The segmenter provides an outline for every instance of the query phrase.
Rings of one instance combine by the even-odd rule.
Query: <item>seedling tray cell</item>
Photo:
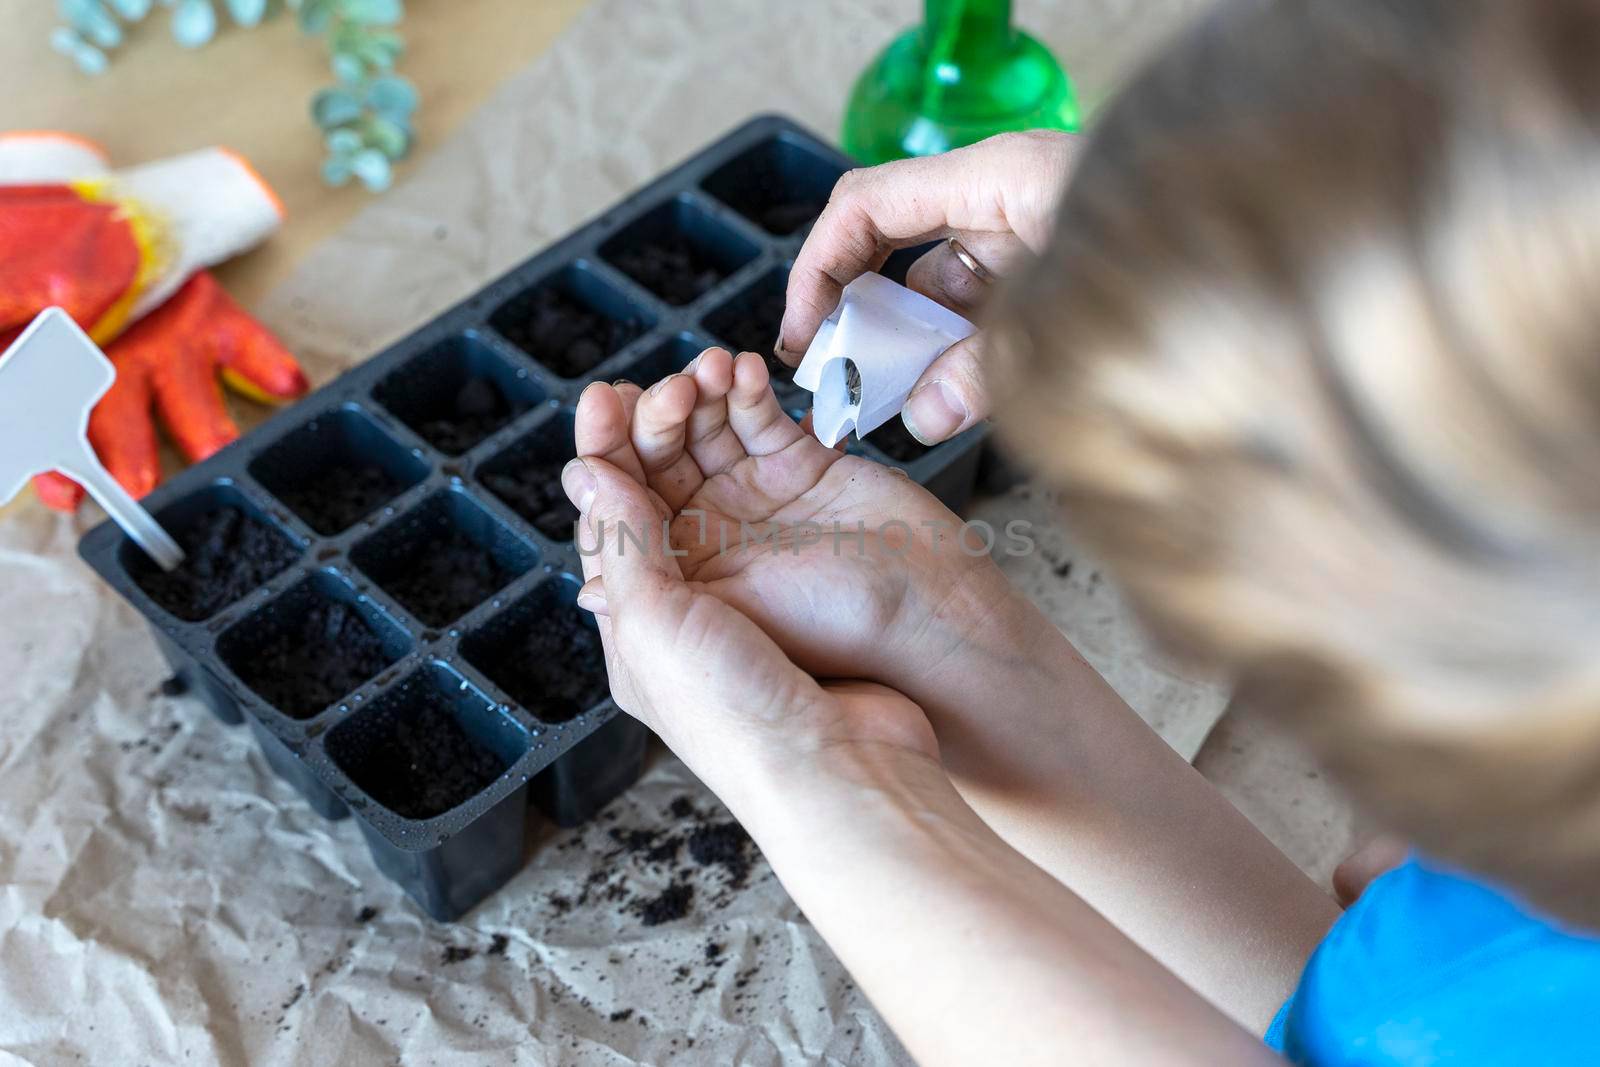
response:
[[[648,733],[610,702],[594,622],[573,603],[582,573],[558,471],[572,455],[573,407],[586,384],[623,378],[646,384],[678,369],[717,342],[771,355],[788,271],[812,220],[850,160],[784,117],[756,118],[216,455],[171,478],[145,501],[190,554],[179,573],[165,576],[109,522],[84,535],[81,556],[148,620],[169,663],[223,722],[248,724],[270,765],[327,818],[354,817],[378,866],[436,919],[453,920],[503,884],[522,864],[529,803],[563,826],[584,821],[633,783],[642,768]],[[850,446],[860,454],[902,467],[957,507],[971,490],[982,432],[928,450],[886,429]],[[784,406],[798,411],[807,398],[779,375]]]

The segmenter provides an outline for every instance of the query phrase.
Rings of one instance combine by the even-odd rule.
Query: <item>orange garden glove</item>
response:
[[[259,401],[280,401],[302,396],[309,386],[297,363],[270,332],[237,306],[204,269],[249,248],[277,227],[283,213],[275,197],[241,158],[215,148],[111,174],[98,148],[64,134],[0,134],[0,350],[45,306],[60,305],[103,346],[117,370],[117,379],[90,416],[89,439],[110,472],[135,497],[144,496],[160,478],[155,410],[178,448],[191,462],[205,458],[239,436],[224,406],[217,376]],[[60,474],[49,474],[34,480],[41,499],[51,506],[71,511],[84,497],[81,488]]]

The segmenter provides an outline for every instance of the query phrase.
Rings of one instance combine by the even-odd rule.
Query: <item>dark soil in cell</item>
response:
[[[564,462],[533,465],[513,472],[483,473],[482,478],[485,485],[544,535],[559,543],[572,541],[578,513],[565,494],[559,478]]]
[[[908,463],[920,458],[931,451],[931,447],[923,444],[911,435],[900,418],[896,416],[882,426],[868,434],[865,440],[897,462]]]
[[[337,534],[397,494],[402,488],[401,483],[380,466],[368,464],[351,466],[331,465],[323,468],[304,482],[283,488],[275,494],[317,532],[326,535]]]
[[[745,178],[739,195],[727,197],[728,202],[743,215],[759,224],[766,232],[779,236],[786,236],[794,233],[818,217],[826,205],[826,198],[794,198],[782,175],[769,163],[752,168]]]
[[[754,217],[768,232],[778,235],[787,235],[793,233],[819,216],[827,203],[822,200],[797,200],[769,204]]]
[[[610,318],[572,298],[558,288],[547,286],[535,290],[514,307],[498,313],[494,322],[496,330],[564,379],[581,377],[643,332],[643,325],[637,319],[619,320]]]
[[[477,377],[468,379],[455,394],[446,410],[435,417],[420,422],[416,427],[421,436],[447,454],[458,455],[468,450],[503,426],[515,413],[498,388],[489,379]]]
[[[409,564],[382,584],[404,607],[425,624],[443,627],[485,600],[505,585],[513,576],[476,542],[454,527],[444,526],[431,537],[413,546]]]
[[[296,719],[310,718],[331,703],[360,686],[390,662],[379,639],[355,610],[343,603],[318,600],[290,618],[280,620],[281,629],[271,633],[254,654],[230,655],[229,664],[245,683],[282,712]]]
[[[381,804],[405,818],[426,819],[448,812],[491,785],[510,766],[496,754],[473,740],[451,712],[446,696],[434,690],[419,686],[416,699],[382,714],[379,721],[369,724],[359,765],[344,767],[355,783]]]
[[[208,617],[284,570],[299,554],[295,546],[275,530],[255,520],[237,508],[224,507],[200,516],[177,532],[176,539],[185,553],[185,561],[172,572],[164,572],[142,555],[129,567],[137,584],[162,607],[181,619],[194,622]]]
[[[792,380],[794,369],[783,363],[774,354],[786,304],[784,291],[765,292],[738,307],[726,309],[706,324],[714,333],[732,346],[735,353],[749,351],[764,355],[772,380],[786,382]]]
[[[616,267],[670,304],[681,306],[690,303],[714,287],[727,275],[685,239],[668,237],[660,241],[619,249],[609,258]]]
[[[606,698],[609,691],[599,634],[583,622],[581,608],[567,604],[558,606],[534,624],[501,653],[497,663],[483,665],[490,677],[516,701],[543,722],[560,723],[571,719]]]

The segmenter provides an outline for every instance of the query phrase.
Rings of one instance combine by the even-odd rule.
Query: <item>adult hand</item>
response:
[[[826,208],[812,230],[791,269],[777,355],[788,364],[797,365],[821,323],[837,306],[843,287],[859,275],[879,268],[893,250],[954,235],[992,275],[1003,276],[1045,245],[1079,145],[1075,135],[1049,131],[1004,134],[938,156],[905,160],[847,173],[837,184]],[[914,389],[902,414],[908,429],[927,445],[945,440],[986,417],[992,408],[983,373],[984,336],[981,332],[949,349],[928,368]],[[988,287],[943,243],[917,260],[906,277],[908,286],[970,318],[979,311]]]
[[[939,700],[956,674],[1002,685],[1015,674],[1016,634],[1040,630],[1036,613],[1012,590],[981,544],[961,537],[960,521],[931,495],[893,468],[824,447],[790,418],[771,390],[766,365],[759,356],[708,349],[687,369],[644,392],[632,384],[590,386],[577,405],[576,440],[579,456],[600,456],[646,485],[669,529],[677,570],[693,589],[712,593],[771,635],[796,664],[816,676],[863,678],[887,684],[918,702]],[[620,597],[608,575],[589,581],[579,603],[603,614]]]

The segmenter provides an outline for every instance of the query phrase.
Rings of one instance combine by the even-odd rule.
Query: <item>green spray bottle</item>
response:
[[[925,22],[900,35],[870,64],[857,81],[847,105],[841,138],[846,151],[868,165],[909,156],[931,155],[1006,131],[1036,128],[1076,130],[1081,119],[1072,86],[1060,64],[1042,44],[1013,26],[1011,0],[925,0]]]

